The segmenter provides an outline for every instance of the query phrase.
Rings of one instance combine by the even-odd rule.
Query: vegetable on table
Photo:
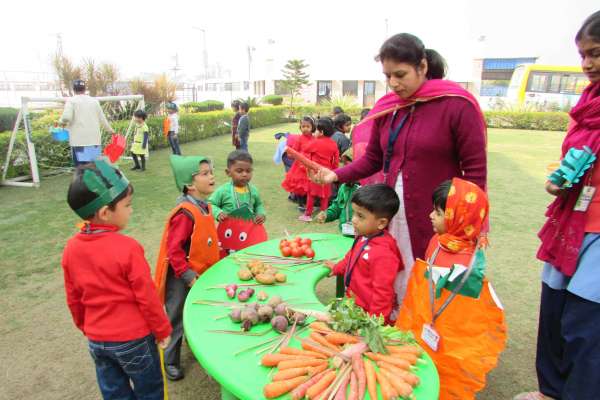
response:
[[[380,373],[387,378],[390,383],[399,396],[406,397],[410,396],[413,391],[412,387],[407,383],[401,379],[384,369],[380,369],[379,372]]]
[[[387,378],[379,371],[375,371],[377,381],[379,384],[381,390],[382,396],[384,400],[390,400],[398,396],[397,392],[395,390]]]
[[[291,347],[285,347],[280,350],[281,355],[282,354],[286,354],[304,356],[308,357],[325,359],[328,357],[322,353],[310,351],[298,349]]]
[[[365,395],[366,387],[366,378],[361,354],[355,353],[352,357],[352,368],[357,378],[357,386],[358,394],[357,399],[363,400]]]
[[[335,370],[331,370],[326,374],[316,383],[308,388],[306,395],[309,399],[313,399],[320,395],[324,391],[331,385],[335,379],[337,374]]]
[[[352,335],[340,332],[333,332],[326,334],[325,339],[329,342],[335,345],[343,345],[348,343],[352,344],[359,343],[360,339]]]
[[[420,382],[419,377],[410,372],[397,367],[391,364],[382,361],[378,361],[377,365],[380,369],[384,369],[389,371],[394,375],[402,379],[415,388]]]
[[[377,399],[377,390],[376,371],[374,366],[372,362],[363,358],[363,364],[365,372],[367,387],[369,395],[371,399]]]
[[[368,352],[364,354],[369,358],[374,361],[385,361],[398,367],[406,370],[410,370],[411,365],[408,361],[396,358],[389,356],[376,353]]]
[[[291,368],[304,367],[316,367],[325,364],[327,364],[327,360],[317,359],[312,359],[300,358],[295,360],[291,360],[281,361],[278,365],[279,371]]]
[[[283,395],[293,390],[308,380],[308,376],[300,376],[288,380],[278,381],[272,382],[266,385],[263,389],[263,393],[265,397],[269,399],[278,397]]]
[[[304,356],[292,355],[287,354],[283,354],[277,353],[279,354],[267,354],[262,357],[261,361],[261,365],[270,367],[277,366],[280,362],[288,360],[302,360],[315,359],[313,358],[308,358]]]

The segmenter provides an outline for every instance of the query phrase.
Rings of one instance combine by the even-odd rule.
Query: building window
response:
[[[244,81],[243,84],[243,90],[245,91],[249,91],[250,86],[250,82],[248,81]]]
[[[18,83],[16,84],[15,85],[15,90],[18,91],[31,91],[35,90],[35,88],[33,84],[27,83]]]
[[[206,91],[217,91],[217,83],[206,83]]]
[[[317,81],[317,103],[319,103],[324,100],[330,100],[331,98],[332,81],[328,80],[330,81]]]
[[[531,73],[528,84],[528,90],[526,91],[533,92],[547,92],[547,87],[549,80],[549,74],[545,73]]]
[[[253,82],[254,86],[254,94],[260,96],[264,96],[265,94],[265,81],[263,80],[259,81],[255,81]]]
[[[376,82],[374,81],[364,81],[363,86],[363,106],[366,107],[372,107],[375,103]]]
[[[358,81],[343,81],[342,84],[342,92],[344,96],[350,96],[357,97],[358,95]]]
[[[275,80],[274,83],[274,94],[277,95],[289,95],[290,93],[289,89],[285,86],[284,81],[280,80]]]

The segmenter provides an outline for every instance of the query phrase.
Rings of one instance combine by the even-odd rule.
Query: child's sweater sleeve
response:
[[[127,267],[127,279],[134,294],[138,307],[153,335],[159,340],[166,338],[171,334],[172,328],[158,297],[155,286],[150,274],[150,268],[144,256],[143,248],[137,243],[132,249],[129,255],[130,259]]]
[[[187,252],[186,245],[192,235],[194,224],[192,219],[183,211],[175,215],[169,223],[167,239],[167,256],[169,260],[169,265],[173,270],[177,278],[183,278],[188,284],[196,277],[196,273],[189,267],[187,260]]]
[[[332,270],[332,275],[344,275],[345,273],[346,267],[349,263],[352,251],[353,250],[349,250],[341,261],[336,264]]]
[[[342,210],[344,202],[344,191],[340,188],[337,196],[333,202],[331,203],[326,212],[326,222],[336,221],[340,217]]]
[[[389,318],[394,307],[396,298],[394,288],[394,284],[397,274],[403,267],[401,259],[394,253],[387,248],[380,248],[375,251],[371,251],[369,255],[369,262],[372,272],[372,296],[369,308],[368,313],[374,315],[383,315],[385,319],[386,323],[390,323]]]
[[[216,220],[223,211],[222,208],[224,204],[224,186],[220,186],[209,198],[208,201],[210,204],[212,209],[212,213],[215,219]]]
[[[85,314],[83,305],[81,299],[82,296],[80,291],[75,286],[70,277],[68,267],[68,245],[63,256],[62,263],[67,304],[71,313],[74,323],[80,331],[81,330],[85,335],[84,328],[84,316]]]

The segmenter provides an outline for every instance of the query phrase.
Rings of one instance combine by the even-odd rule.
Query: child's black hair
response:
[[[75,211],[85,206],[98,197],[97,194],[89,190],[83,180],[83,177],[86,170],[90,170],[97,174],[104,182],[108,186],[111,184],[104,178],[96,168],[94,163],[88,163],[77,167],[74,173],[73,178],[69,186],[67,196],[67,202],[71,209]],[[121,193],[112,201],[108,204],[108,208],[112,211],[114,211],[118,202],[134,192],[133,186],[129,184],[128,188]],[[115,169],[118,176],[122,176],[121,170]],[[83,219],[90,219],[94,217],[94,214],[87,216]]]
[[[313,134],[316,130],[316,124],[314,118],[313,118],[310,116],[305,116],[301,119],[301,123],[303,122],[307,122],[311,124],[311,132],[313,132]]]
[[[447,200],[448,194],[452,185],[452,180],[446,180],[439,185],[434,191],[432,195],[432,199],[433,205],[435,209],[439,209],[445,211],[446,207]]]
[[[147,117],[147,113],[143,110],[139,109],[134,112],[134,117],[139,118],[145,121]]]
[[[249,104],[245,102],[241,102],[239,106],[240,109],[246,112],[248,112],[250,107],[249,108]]]
[[[235,150],[235,151],[230,152],[227,158],[227,168],[230,168],[235,162],[240,161],[244,161],[253,164],[253,159],[249,152],[248,152],[244,150]]]
[[[586,38],[590,39],[595,42],[600,42],[600,11],[597,11],[589,16],[585,21],[577,33],[575,39],[576,43],[583,39]]]
[[[338,131],[343,131],[343,128],[347,123],[352,121],[350,116],[344,113],[341,113],[336,116],[333,120],[334,126]]]
[[[333,107],[333,114],[336,115],[343,113],[344,113],[344,111],[340,106],[337,106]]]
[[[423,59],[426,59],[428,67],[426,77],[429,79],[440,79],[444,78],[447,68],[445,60],[437,51],[430,49],[426,49],[422,41],[417,37],[411,34],[405,33],[401,33],[393,36],[386,40],[381,47],[379,53],[375,59],[383,63],[387,59],[397,62],[408,63],[416,68],[419,67]]]
[[[329,137],[333,136],[334,130],[334,126],[333,121],[331,118],[327,117],[323,117],[323,118],[318,119],[316,129],[321,132],[322,132],[324,136]]]
[[[378,218],[386,218],[389,222],[399,210],[400,202],[395,190],[385,184],[374,184],[360,187],[353,195],[351,202],[366,209]]]
[[[199,166],[205,163],[211,165],[211,161],[209,159],[205,159],[199,162]],[[182,193],[185,194],[189,193],[188,192],[187,185],[183,185]]]
[[[237,110],[239,109],[241,102],[238,100],[234,100],[231,104],[231,108],[233,108]]]
[[[361,110],[360,118],[361,120],[365,118],[371,110],[370,108],[365,108]]]

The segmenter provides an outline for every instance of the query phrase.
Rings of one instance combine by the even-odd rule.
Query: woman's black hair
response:
[[[311,131],[313,134],[316,130],[316,124],[314,118],[313,118],[310,116],[305,116],[301,119],[301,123],[303,122],[307,122],[311,124]]]
[[[347,123],[352,121],[350,117],[346,114],[342,113],[336,116],[333,120],[334,126],[338,131],[342,131],[343,128]]]
[[[67,202],[72,210],[78,210],[97,198],[97,194],[89,190],[83,180],[83,177],[86,170],[90,170],[97,174],[104,182],[106,186],[111,185],[100,173],[96,168],[94,163],[87,163],[76,168],[72,181],[69,186],[67,196]],[[108,204],[108,208],[112,211],[114,211],[118,202],[134,192],[133,186],[129,184],[128,188],[121,193],[112,201]],[[120,170],[116,169],[116,173],[120,176],[123,176]],[[85,216],[85,219],[89,219],[94,217],[94,215]]]
[[[397,193],[389,186],[385,184],[374,184],[360,187],[353,195],[351,201],[352,203],[364,208],[375,215],[378,218],[386,218],[389,222],[399,210],[400,202]]]
[[[595,42],[600,42],[600,11],[597,11],[589,16],[584,22],[579,30],[576,35],[575,40],[577,42],[585,38],[588,38]]]
[[[446,207],[447,200],[448,194],[452,185],[452,180],[446,180],[439,185],[434,191],[432,195],[432,199],[433,205],[435,209],[440,209],[445,211]]]
[[[331,118],[327,117],[322,117],[324,118],[319,118],[317,122],[317,130],[323,133],[323,135],[327,137],[331,137],[334,133],[334,126],[333,121]]]
[[[237,150],[230,152],[227,158],[227,168],[229,168],[238,161],[244,161],[250,163],[248,164],[253,164],[253,159],[249,152],[248,152],[244,150]]]
[[[447,66],[445,60],[437,51],[430,49],[426,49],[422,41],[417,37],[411,34],[405,33],[401,33],[393,36],[386,40],[381,47],[378,54],[375,59],[381,62],[387,59],[412,65],[416,68],[420,66],[423,59],[427,60],[428,69],[426,76],[429,79],[442,79],[446,76]]]
[[[145,121],[147,117],[147,113],[143,110],[139,109],[141,110],[136,110],[134,113],[134,117],[139,118]]]
[[[248,112],[250,107],[249,108],[249,104],[245,102],[241,102],[239,106],[240,109],[246,112]]]
[[[234,100],[231,104],[231,108],[239,109],[240,104],[241,104],[240,100]]]

